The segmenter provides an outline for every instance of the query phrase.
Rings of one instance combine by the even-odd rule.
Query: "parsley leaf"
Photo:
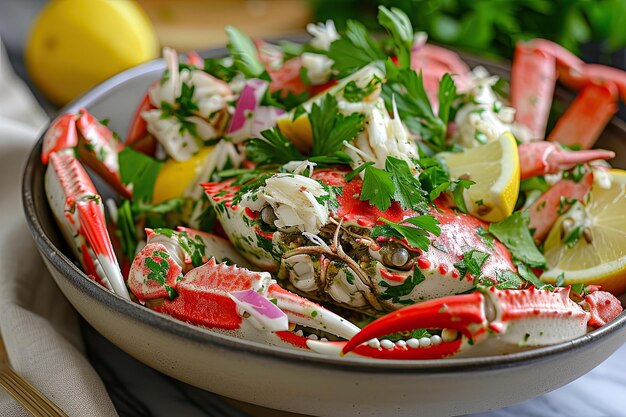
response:
[[[383,60],[387,57],[375,41],[371,38],[365,26],[358,21],[348,20],[346,24],[346,30],[343,36],[339,39],[331,43],[327,56],[333,60],[333,69],[338,71],[340,77],[344,77],[373,62],[379,60]]]
[[[259,165],[276,164],[283,164],[295,160],[302,160],[306,158],[296,149],[294,144],[277,128],[272,128],[261,132],[262,138],[253,138],[248,141],[246,145],[246,154],[249,159],[255,162]]]
[[[378,225],[372,228],[370,237],[375,238],[380,236],[387,237],[405,238],[411,246],[427,251],[430,245],[428,234],[432,233],[438,237],[440,233],[439,223],[432,215],[424,215],[406,219],[396,223],[383,218],[377,219],[386,224]],[[404,225],[404,223],[408,223],[413,226]]]
[[[312,155],[322,156],[331,155],[336,152],[342,150],[344,146],[344,141],[351,141],[363,128],[364,115],[356,113],[347,116],[344,115],[339,112],[338,105],[336,98],[331,94],[327,94],[319,105],[313,103],[309,116],[313,138]]]
[[[479,278],[482,273],[482,267],[491,254],[473,249],[468,251],[463,254],[463,259],[454,264],[454,267],[459,271],[460,275],[460,279],[463,279],[468,272],[472,275]]]
[[[410,68],[411,60],[411,50],[414,36],[411,22],[406,14],[400,9],[393,7],[389,9],[381,5],[378,9],[378,23],[385,28],[391,36],[395,47],[395,50],[400,68]]]
[[[130,147],[126,147],[118,154],[119,162],[120,176],[123,183],[127,185],[132,183],[133,200],[136,202],[148,202],[152,201],[154,186],[157,176],[161,168],[162,163],[140,152],[134,150]]]
[[[447,122],[452,112],[452,106],[458,96],[456,92],[456,87],[452,78],[449,74],[444,74],[439,85],[439,97],[440,103],[438,117],[434,113],[423,84],[423,76],[410,69],[399,70],[394,79],[389,79],[388,83],[383,85],[383,95],[387,108],[392,108],[392,97],[395,97],[397,108],[399,115],[405,122],[409,129],[419,134],[433,151],[439,152],[447,149],[446,142]]]
[[[353,80],[347,83],[343,90],[343,96],[347,101],[352,102],[361,102],[366,97],[373,93],[381,82],[381,79],[376,76],[374,76],[365,87],[362,88],[357,85],[356,81]]]
[[[517,211],[500,222],[492,223],[489,228],[489,232],[501,241],[511,253],[513,258],[523,262],[532,267],[544,267],[546,263],[546,259],[536,246],[531,236],[529,228],[529,215],[527,211]]]
[[[517,263],[516,266],[518,270],[519,275],[525,280],[539,289],[548,289],[552,290],[554,287],[541,281],[541,279],[536,276],[532,270],[522,263]]]
[[[365,165],[362,189],[360,195],[360,200],[364,201],[369,200],[370,204],[375,206],[382,211],[386,210],[390,207],[394,194],[394,183],[392,178],[392,174],[384,170],[377,168],[372,165]]]
[[[243,74],[247,78],[259,78],[265,72],[265,68],[258,56],[257,50],[252,40],[242,32],[233,26],[226,26],[226,31],[228,38],[227,47],[234,60],[234,67]]]
[[[399,159],[390,156],[386,158],[385,168],[391,175],[395,190],[394,193],[394,199],[399,202],[403,209],[412,209],[423,212],[427,211],[427,194],[422,190],[420,181],[412,174],[408,164],[405,160]]]
[[[496,278],[497,282],[495,286],[496,288],[501,290],[510,289],[519,289],[523,286],[523,281],[518,274],[512,271],[508,270],[500,270],[496,272]]]

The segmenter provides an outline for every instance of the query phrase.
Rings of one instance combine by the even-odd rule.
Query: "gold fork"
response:
[[[9,360],[2,338],[0,336],[0,385],[28,411],[35,417],[67,417],[67,414],[63,412],[60,408],[46,397],[36,388],[12,369]]]

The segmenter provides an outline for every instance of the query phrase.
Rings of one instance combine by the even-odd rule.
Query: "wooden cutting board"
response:
[[[232,25],[240,29],[252,37],[269,38],[293,34],[304,33],[305,27],[311,18],[309,3],[304,0],[181,0],[176,1],[164,0],[138,0],[153,23],[162,46],[169,46],[181,51],[193,49],[202,49],[224,45],[226,41],[224,29],[225,25]]]

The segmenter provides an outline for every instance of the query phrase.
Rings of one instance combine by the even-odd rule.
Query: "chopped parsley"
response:
[[[482,267],[491,254],[483,252],[473,249],[464,253],[461,260],[454,264],[454,267],[459,271],[460,275],[459,279],[463,279],[468,272],[475,277],[479,277],[482,273]]]
[[[262,62],[260,61],[256,47],[251,39],[238,29],[232,26],[226,26],[226,32],[228,39],[227,47],[234,60],[233,66],[247,78],[260,78],[265,72],[265,68]]]
[[[371,38],[366,28],[362,23],[352,20],[348,20],[346,24],[346,30],[341,38],[331,43],[327,56],[333,60],[333,69],[339,72],[339,77],[344,77],[353,73],[359,69],[375,61],[380,61],[386,59],[386,55],[379,46],[375,40]]]
[[[414,37],[412,25],[407,15],[400,9],[393,7],[389,9],[382,5],[378,7],[378,21],[380,25],[384,27],[391,36],[393,43],[395,52],[398,62],[400,68],[411,68],[411,53]]]
[[[414,267],[412,275],[406,278],[402,284],[393,286],[388,284],[386,281],[381,281],[380,285],[386,288],[384,292],[380,295],[381,299],[386,300],[390,299],[395,303],[400,302],[400,297],[409,295],[414,289],[418,285],[426,279],[420,268]]]
[[[529,228],[529,213],[526,211],[518,211],[501,221],[490,225],[489,232],[502,242],[511,253],[514,259],[521,261],[532,267],[544,267],[546,263],[546,259],[536,246],[532,238]]]
[[[439,236],[440,232],[439,223],[432,215],[423,215],[402,220],[401,222],[396,223],[383,218],[377,219],[385,224],[379,225],[373,227],[370,234],[372,238],[382,237],[387,238],[394,237],[400,239],[404,238],[411,246],[426,251],[429,249],[430,241],[428,237],[429,233]],[[405,224],[408,222],[411,226]]]
[[[125,147],[118,155],[121,181],[127,185],[132,184],[133,201],[138,202],[150,202],[152,199],[155,181],[162,166],[162,163],[149,156],[134,150],[130,147]]]

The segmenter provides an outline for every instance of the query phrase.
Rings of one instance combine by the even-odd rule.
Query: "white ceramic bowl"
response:
[[[88,279],[75,263],[53,220],[44,194],[43,181],[44,168],[40,161],[41,139],[33,150],[23,177],[23,204],[29,227],[55,281],[69,301],[94,328],[113,343],[140,361],[168,375],[195,386],[231,398],[267,407],[305,414],[329,416],[399,416],[464,414],[502,407],[549,392],[585,374],[604,360],[626,341],[626,312],[611,323],[584,336],[568,342],[520,353],[480,358],[398,362],[348,358],[338,359],[323,357],[310,352],[281,349],[229,337],[167,317],[114,295]],[[164,66],[163,60],[156,60],[124,72],[103,83],[64,109],[63,112],[74,112],[84,106],[98,118],[109,118],[111,129],[124,134],[137,104],[150,83],[159,78]],[[621,158],[616,165],[624,167],[626,160],[626,127],[621,121],[613,121],[603,136],[602,146],[616,150]],[[482,64],[495,74],[506,76],[507,70],[501,66],[465,57],[470,65]],[[225,50],[213,50],[207,55],[220,56]]]

